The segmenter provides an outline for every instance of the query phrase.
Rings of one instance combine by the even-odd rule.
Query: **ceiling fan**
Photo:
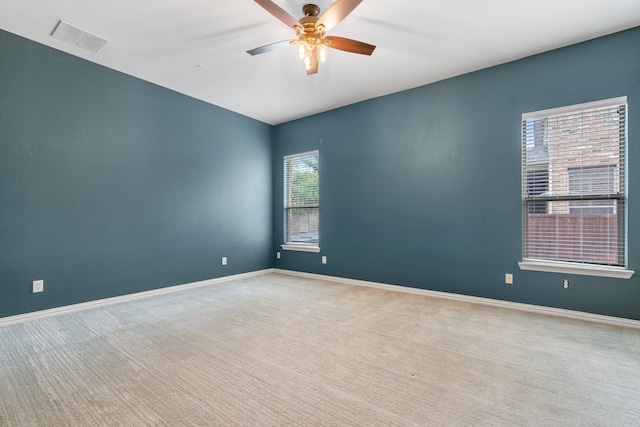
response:
[[[319,62],[324,62],[327,57],[327,47],[353,53],[368,55],[372,54],[376,46],[347,38],[325,35],[357,7],[364,0],[338,0],[334,3],[319,17],[320,9],[316,4],[307,4],[303,6],[303,17],[298,20],[271,0],[253,0],[286,25],[292,27],[296,33],[296,39],[277,42],[247,51],[250,55],[256,55],[272,51],[292,44],[297,46],[297,52],[309,76],[318,72]]]

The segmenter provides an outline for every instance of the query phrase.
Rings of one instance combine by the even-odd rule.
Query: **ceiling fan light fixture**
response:
[[[306,43],[303,41],[299,41],[295,44],[297,44],[297,54],[299,59],[303,60],[305,57],[307,49],[306,47]]]
[[[328,54],[327,49],[327,42],[324,38],[324,34],[320,34],[316,33],[312,34],[306,34],[302,31],[298,36],[298,40],[293,40],[291,43],[296,45],[296,50],[298,58],[303,61],[303,65],[306,70],[309,70],[312,66],[313,58],[314,54],[319,62],[326,62]]]
[[[328,53],[327,48],[325,44],[321,44],[318,49],[318,55],[320,62],[325,62],[327,58]]]
[[[304,58],[303,63],[305,69],[308,70],[311,68],[311,56],[309,55]]]

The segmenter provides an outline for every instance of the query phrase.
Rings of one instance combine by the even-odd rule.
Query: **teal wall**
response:
[[[0,30],[0,317],[272,267],[271,172],[272,126],[196,100],[4,32]],[[31,294],[31,281],[44,279],[45,293]],[[228,256],[229,265],[221,267],[221,257]]]
[[[320,150],[321,250],[320,254],[285,251],[275,265],[280,268],[338,276],[617,316],[640,320],[640,131],[640,27],[627,31],[417,88],[364,102],[276,126],[273,162],[274,253],[282,242],[282,156],[315,149]],[[521,113],[627,95],[629,106],[629,268],[638,272],[629,280],[522,271],[516,265],[521,258],[521,164],[520,129]],[[504,284],[504,273],[514,273],[515,285]],[[561,282],[570,279],[570,289],[564,290]],[[321,265],[321,255],[328,256],[328,265]]]
[[[0,31],[0,317],[272,267],[289,269],[640,319],[640,197],[638,160],[640,151],[640,27],[631,30],[273,127]],[[521,257],[520,116],[525,112],[626,95],[629,101],[629,267],[639,272],[630,280],[519,271],[517,264]],[[282,239],[282,155],[320,149],[321,173],[321,254],[281,251],[282,259],[274,259]],[[45,279],[45,293],[31,294],[31,280]],[[514,273],[515,285],[504,285],[506,272]],[[572,281],[568,291],[561,288],[564,277]],[[229,256],[229,266],[221,267],[220,257]],[[328,256],[328,265],[320,264],[321,255]]]

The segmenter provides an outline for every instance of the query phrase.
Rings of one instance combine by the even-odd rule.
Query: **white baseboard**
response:
[[[636,320],[596,314],[571,310],[506,301],[430,290],[352,279],[309,273],[278,269],[272,269],[273,272],[281,274],[328,281],[352,285],[369,287],[397,292],[407,293],[438,298],[510,309],[534,313],[599,323],[622,327],[640,329],[640,321]]]
[[[318,274],[271,268],[257,271],[162,288],[92,301],[7,317],[0,319],[0,327],[25,321],[84,310],[101,306],[184,290],[197,287],[215,284],[272,273],[322,280],[351,285],[368,287],[392,291],[446,299],[503,308],[599,323],[628,328],[640,329],[640,321],[629,319],[570,310],[505,301],[409,287]]]
[[[234,280],[252,277],[268,273],[273,272],[273,269],[266,269],[252,272],[222,277],[184,284],[172,286],[119,296],[96,300],[28,313],[0,318],[0,327],[30,320],[74,312],[121,302],[130,301],[141,298],[175,292],[187,289],[226,282]]]

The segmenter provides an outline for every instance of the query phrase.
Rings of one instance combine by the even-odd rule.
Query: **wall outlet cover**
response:
[[[36,293],[43,292],[44,285],[44,281],[42,280],[37,280],[32,282],[32,293]]]

